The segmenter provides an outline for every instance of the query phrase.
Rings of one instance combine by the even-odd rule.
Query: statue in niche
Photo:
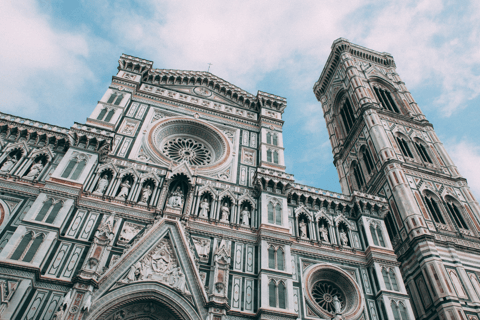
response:
[[[92,193],[98,195],[103,195],[109,183],[108,177],[107,175],[103,175],[101,179],[99,181],[97,185],[96,190]]]
[[[225,222],[229,222],[229,219],[230,209],[227,202],[224,202],[223,206],[221,208],[221,220],[219,221]]]
[[[251,214],[246,205],[241,212],[242,223],[240,224],[247,226],[251,225],[250,224],[250,218]]]
[[[62,320],[64,315],[63,306],[60,306],[58,310],[59,311],[56,311],[52,319],[53,320]]]
[[[112,214],[101,224],[96,233],[96,237],[99,237],[104,236],[109,239],[112,240],[114,235],[114,222],[115,214]]]
[[[174,208],[179,208],[183,207],[184,196],[182,191],[181,190],[180,186],[177,186],[177,187],[174,192],[173,191],[168,201],[167,205]]]
[[[196,250],[199,256],[201,261],[208,261],[210,250],[210,245],[211,241],[210,239],[202,238],[195,238],[191,237],[195,245]]]
[[[329,242],[328,237],[328,230],[325,226],[325,225],[322,224],[321,228],[319,230],[322,240],[326,242]]]
[[[341,230],[339,234],[340,234],[340,238],[343,246],[348,246],[348,237],[345,231]]]
[[[7,156],[7,159],[0,169],[1,172],[7,172],[11,170],[18,161],[18,160],[15,154],[13,157]]]
[[[341,302],[338,297],[338,296],[335,295],[333,298],[334,316],[333,320],[342,320],[343,318],[341,315]]]
[[[29,173],[25,176],[25,179],[32,180],[36,179],[37,177],[40,173],[43,170],[44,166],[41,161],[40,159],[38,162],[31,166]]]
[[[152,193],[151,186],[147,184],[144,188],[142,188],[141,200],[140,203],[145,204],[147,204],[150,197]]]
[[[300,234],[300,238],[305,238],[305,239],[309,238],[307,236],[307,225],[302,219],[299,224]]]
[[[207,198],[204,198],[200,205],[200,209],[201,208],[199,213],[199,217],[204,218],[208,218],[208,216],[210,205]]]
[[[120,185],[121,189],[119,195],[118,193],[117,199],[127,199],[129,192],[131,188],[131,186],[128,180],[124,180],[126,181],[124,182]]]

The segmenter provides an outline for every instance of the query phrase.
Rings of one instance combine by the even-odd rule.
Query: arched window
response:
[[[457,206],[453,201],[446,199],[446,205],[454,219],[456,224],[459,228],[465,229],[469,229],[467,225],[465,220],[464,220],[463,216]]]
[[[37,236],[26,253],[23,259],[24,262],[31,262],[33,259],[38,250],[44,239],[44,238],[43,234]]]
[[[70,178],[70,179],[75,180],[77,180],[82,172],[86,165],[86,160],[81,160],[77,165]]]
[[[271,280],[269,283],[268,288],[269,286],[269,306],[272,307],[277,307],[276,290],[276,285],[274,280]]]
[[[355,118],[352,106],[348,98],[347,97],[344,101],[342,106],[340,110],[340,114],[345,128],[345,135],[347,136],[352,128],[355,121]]]
[[[111,109],[108,113],[105,119],[103,120],[106,122],[110,122],[110,121],[112,118],[115,112],[115,109]]]
[[[278,139],[277,134],[274,134],[273,137],[273,145],[276,145],[277,147],[278,143]]]
[[[382,268],[382,274],[385,284],[387,290],[391,290],[398,291],[398,284],[395,273],[394,269],[387,270],[386,268]]]
[[[417,151],[420,156],[424,162],[429,162],[427,163],[433,164],[433,163],[425,147],[422,143],[415,141],[414,144]]]
[[[363,176],[363,174],[360,169],[357,162],[356,161],[352,163],[353,175],[354,173],[355,180],[357,184],[358,189],[362,189],[365,184],[365,180]]]
[[[445,221],[437,203],[437,202],[433,197],[429,195],[424,195],[424,200],[429,211],[435,222],[438,223],[445,224]]]
[[[97,115],[97,120],[103,120],[103,118],[104,118],[107,111],[106,107],[105,109],[104,107],[100,112],[98,116]]]
[[[378,241],[379,239],[380,246],[385,247],[385,243],[381,227],[377,227],[376,229],[377,233]]]
[[[402,137],[397,136],[396,138],[398,145],[399,145],[403,155],[406,157],[413,159],[414,158],[412,153],[410,149],[406,140]]]
[[[112,103],[114,102],[116,97],[117,97],[117,93],[115,92],[113,92],[109,98],[107,102],[108,103]]]
[[[390,239],[394,239],[397,234],[398,234],[392,217],[390,212],[389,212],[385,215],[385,219],[384,220],[386,225],[387,231],[389,235]]]
[[[119,105],[121,102],[123,98],[123,94],[120,94],[116,99],[114,104],[117,105]]]
[[[278,285],[278,307],[282,309],[284,309],[286,308],[285,285],[282,280]]]
[[[277,258],[276,256],[277,268],[279,270],[284,270],[284,253],[282,249],[280,247],[277,251]]]
[[[274,207],[272,203],[270,202],[268,205],[268,223],[269,223],[273,224],[274,222]]]
[[[35,219],[37,221],[43,221],[47,213],[50,209],[52,205],[52,199],[48,199],[48,200],[44,202],[44,204],[37,215]]]
[[[23,254],[25,251],[30,245],[33,239],[33,234],[34,233],[30,232],[24,235],[24,236],[15,250],[10,259],[15,260],[19,260],[22,258]]]
[[[402,302],[400,302],[399,305],[399,309],[401,317],[402,320],[408,320],[409,318],[407,314],[407,312],[406,308]]]
[[[281,225],[282,223],[282,210],[280,205],[278,203],[275,208],[275,222],[277,225]]]
[[[386,109],[393,112],[398,113],[400,113],[398,108],[392,96],[391,92],[388,91],[384,89],[376,87],[374,87],[374,90],[376,94],[378,101],[381,102],[382,106]]]
[[[77,157],[75,157],[70,160],[63,173],[61,177],[64,178],[75,180],[79,178],[79,177],[83,171],[86,165],[87,159],[81,159]]]
[[[385,244],[383,235],[381,229],[381,227],[373,224],[370,224],[370,233],[371,233],[374,244],[375,245],[385,247]]]
[[[68,164],[62,175],[62,178],[68,178],[70,175],[74,167],[76,166],[77,162],[78,159],[76,158],[72,159],[71,159]]]
[[[278,152],[276,151],[273,152],[273,157],[274,163],[278,164],[279,163],[279,159]]]
[[[375,226],[371,224],[370,227],[370,231],[374,245],[379,245],[378,239],[376,234],[376,230]]]
[[[396,305],[394,301],[392,301],[391,304],[392,311],[394,316],[394,320],[402,320],[400,315],[398,306]]]
[[[267,150],[267,162],[272,162],[272,152],[271,150]]]
[[[382,273],[385,284],[387,290],[392,290],[392,285],[391,287],[390,279],[388,271],[384,268],[382,269]]]
[[[63,206],[63,202],[62,201],[58,201],[53,207],[50,213],[45,221],[47,223],[53,223],[59,212]]]
[[[268,250],[268,254],[269,268],[274,269],[275,269],[275,249],[274,247],[270,247]]]
[[[363,150],[362,155],[365,165],[366,168],[369,175],[371,174],[374,168],[374,166],[370,153],[366,147]]]
[[[272,144],[272,136],[270,132],[267,132],[266,139],[267,137],[267,142],[268,144]]]
[[[399,291],[396,277],[395,272],[393,269],[390,269],[389,274],[392,287],[392,289],[395,291]]]

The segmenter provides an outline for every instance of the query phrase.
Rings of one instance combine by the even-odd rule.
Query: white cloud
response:
[[[82,34],[63,32],[55,29],[49,22],[49,17],[41,13],[33,1],[0,1],[0,10],[0,41],[2,48],[0,55],[0,67],[3,73],[0,79],[1,93],[1,107],[2,111],[30,117],[34,117],[38,111],[57,112],[66,107],[64,101],[78,94],[78,87],[87,79],[92,79],[92,74],[84,60],[89,56],[88,43]]]
[[[480,198],[480,146],[467,141],[462,141],[458,143],[453,141],[449,141],[446,145],[447,151],[450,155],[453,161],[456,165],[461,174],[467,179],[469,185],[478,202]]]

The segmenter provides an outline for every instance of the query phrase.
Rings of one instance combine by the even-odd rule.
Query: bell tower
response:
[[[384,219],[398,259],[407,289],[414,306],[414,312],[417,319],[477,319],[480,308],[480,240],[480,207],[470,191],[466,179],[461,176],[435,132],[397,73],[394,59],[390,54],[373,51],[340,38],[334,41],[330,55],[319,79],[313,89],[317,99],[321,102],[342,190],[346,194],[368,193],[385,197],[389,205],[389,212],[385,212]],[[384,318],[403,319],[393,297],[391,303],[382,310]]]

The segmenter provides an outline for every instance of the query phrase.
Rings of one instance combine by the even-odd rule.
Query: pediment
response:
[[[178,295],[183,299],[183,303],[187,303],[205,318],[204,311],[202,307],[207,300],[207,296],[201,281],[199,273],[195,265],[194,257],[192,252],[179,222],[164,218],[159,220],[142,235],[126,252],[121,258],[102,275],[98,283],[98,290],[92,295],[92,305],[99,300],[103,301],[105,296],[112,296],[111,293],[128,292],[130,287],[134,288],[138,286],[154,286],[159,290],[172,293],[172,297]]]

